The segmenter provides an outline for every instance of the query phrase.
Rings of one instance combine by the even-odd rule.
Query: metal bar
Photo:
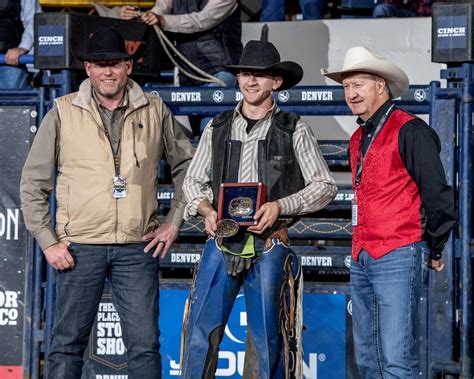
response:
[[[323,106],[319,105],[279,105],[280,109],[287,111],[295,112],[301,115],[309,115],[313,116],[328,115],[352,115],[350,109],[345,105],[327,105]],[[204,105],[194,106],[174,105],[164,100],[175,115],[213,116],[220,112],[231,110],[235,107],[229,106]],[[412,105],[407,105],[402,108],[414,114],[429,114],[429,107]]]
[[[459,375],[460,371],[460,364],[455,362],[437,362],[432,365],[431,368],[434,373],[452,374],[456,374]]]
[[[466,74],[463,80],[462,93],[462,107],[460,137],[460,210],[461,248],[461,282],[462,286],[461,293],[461,373],[460,378],[472,379],[472,283],[470,247],[471,235],[472,171],[471,151],[472,129],[472,108],[474,90],[473,75],[473,65],[466,63],[462,65]]]
[[[43,261],[44,260],[42,252],[35,242],[34,245],[34,253],[35,261],[34,265],[35,269],[34,280],[34,299],[33,322],[33,329],[34,337],[33,335],[32,364],[32,378],[39,378],[40,366],[40,356],[41,350],[40,345],[42,341],[40,333],[36,333],[41,330],[41,328],[42,290],[42,283]]]
[[[11,89],[2,89],[1,95],[2,97],[13,96],[19,96],[24,98],[28,98],[38,96],[39,92],[38,90],[32,89],[27,90]]]
[[[25,54],[26,55],[21,55],[19,58],[19,63],[22,64],[33,64],[34,62],[34,57],[33,55]],[[0,54],[0,65],[4,65],[6,64],[5,59],[5,54]]]
[[[329,219],[319,218],[305,218],[299,220],[289,228],[288,232],[290,239],[335,239],[346,240],[351,238],[352,232],[351,220],[345,219],[339,219],[333,218]],[[206,238],[203,219],[195,218],[184,222],[180,230],[180,236],[185,238],[190,237],[199,237]],[[159,216],[158,218],[161,224],[165,218],[163,216]]]
[[[26,278],[25,293],[24,330],[24,347],[23,370],[24,377],[31,378],[32,352],[34,342],[33,339],[33,326],[32,322],[34,315],[34,309],[33,294],[35,293],[34,282],[35,269],[34,262],[34,239],[28,232],[27,241],[27,265]]]
[[[52,329],[54,318],[55,290],[55,284],[54,271],[51,266],[47,265],[46,276],[45,301],[45,308],[44,347],[44,355],[47,357],[51,345]],[[53,191],[50,196],[50,211],[53,228],[55,224],[55,211],[56,207],[55,194],[55,189],[53,185]],[[55,98],[63,91],[67,88],[68,84],[63,83],[61,89],[52,88],[50,94],[51,104],[53,103]],[[65,75],[62,77],[66,79],[71,73],[67,70],[63,70]],[[47,374],[46,367],[45,368],[45,375]],[[53,181],[55,184],[55,175]]]
[[[61,87],[59,92],[59,96],[62,96],[72,92],[72,74],[71,70],[61,70],[61,79],[62,77]]]
[[[214,107],[229,106],[234,107],[243,98],[238,88],[226,87],[183,87],[159,86],[150,84],[145,86],[143,90],[159,95],[168,106],[182,106],[188,104],[198,107]],[[322,107],[340,105],[347,109],[342,86],[298,86],[288,90],[275,92],[273,96],[279,106],[315,106]],[[429,87],[423,86],[411,86],[402,97],[393,100],[397,105],[405,107],[410,106],[423,107],[425,113],[429,113],[430,97],[430,91]]]
[[[420,336],[421,368],[428,378],[433,376],[432,368],[440,362],[448,362],[453,363],[453,359],[457,359],[457,349],[453,350],[452,346],[457,343],[455,326],[455,293],[456,283],[455,276],[454,239],[451,236],[445,248],[443,258],[446,267],[440,274],[430,270],[428,287],[426,294],[426,301],[420,304],[422,308],[423,320],[426,325],[422,328]],[[430,125],[438,134],[441,144],[441,151],[440,156],[447,176],[447,180],[450,185],[455,186],[456,173],[455,166],[456,159],[454,158],[456,153],[455,138],[458,122],[457,111],[462,91],[453,87],[448,91],[441,89],[439,81],[430,83],[432,99],[431,100]]]

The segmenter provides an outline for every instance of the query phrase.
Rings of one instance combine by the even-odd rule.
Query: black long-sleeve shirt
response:
[[[430,249],[432,259],[440,259],[442,251],[446,243],[450,233],[456,222],[456,212],[453,188],[448,185],[440,157],[441,145],[438,134],[422,120],[416,117],[407,123],[399,130],[398,145],[401,158],[409,174],[418,186],[422,205],[423,238],[427,242]],[[389,100],[380,107],[365,123],[358,117],[357,122],[363,129],[363,154],[365,155],[372,139],[375,130],[380,120],[393,103]]]

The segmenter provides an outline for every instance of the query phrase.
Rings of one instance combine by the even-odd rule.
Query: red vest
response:
[[[421,214],[421,202],[418,187],[407,171],[399,152],[398,138],[401,127],[415,117],[398,108],[391,113],[380,132],[368,150],[361,176],[361,183],[356,189],[355,182],[357,159],[362,132],[362,128],[357,129],[350,140],[350,155],[352,175],[352,183],[358,206],[358,225],[352,227],[352,257],[357,261],[361,250],[365,249],[373,258],[377,259],[395,249],[402,246],[421,241],[422,237]]]

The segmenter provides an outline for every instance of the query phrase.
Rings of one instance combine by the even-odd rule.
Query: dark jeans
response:
[[[161,378],[161,358],[159,352],[159,331],[157,326],[159,281],[158,274],[158,259],[154,259],[150,254],[143,254],[144,243],[120,245],[89,245],[72,243],[69,249],[75,260],[75,267],[71,270],[55,272],[56,290],[55,318],[52,339],[52,344],[47,360],[47,378],[53,379],[66,378],[80,378],[83,364],[83,355],[98,308],[106,279],[108,277],[115,307],[119,315],[128,359],[128,378]]]
[[[425,242],[420,242],[398,248],[375,260],[363,249],[357,262],[352,259],[350,273],[350,286],[351,290],[353,333],[357,365],[362,378],[367,379],[395,378],[414,379],[419,378],[419,354],[416,344],[419,318],[418,309],[422,286],[427,274],[427,262],[429,251]]]
[[[377,5],[376,5],[373,11],[373,15],[372,16],[376,18],[381,17],[415,17],[418,15],[413,12],[400,8],[397,7],[391,4],[379,4]]]
[[[25,66],[23,65],[18,66],[0,65],[0,89],[31,89],[31,86],[29,82],[29,75],[27,70]]]
[[[271,21],[285,21],[285,0],[262,0],[262,12],[260,18],[260,22]],[[324,8],[325,0],[299,0],[300,6],[303,16],[303,20],[313,20],[322,19],[324,16]]]

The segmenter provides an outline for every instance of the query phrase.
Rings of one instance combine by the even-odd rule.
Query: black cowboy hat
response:
[[[283,83],[277,90],[282,90],[290,88],[299,83],[303,76],[303,68],[298,64],[291,61],[280,61],[280,54],[272,43],[263,41],[251,40],[246,45],[244,48],[238,65],[230,65],[226,66],[231,72],[236,73],[247,70],[250,71],[263,71],[270,72],[275,76],[281,76],[283,79]]]
[[[82,61],[100,61],[105,60],[130,59],[137,60],[142,56],[144,44],[141,44],[134,54],[129,54],[126,49],[125,41],[123,37],[119,32],[112,28],[104,28],[96,31],[89,40],[89,44],[87,54],[77,57]]]

